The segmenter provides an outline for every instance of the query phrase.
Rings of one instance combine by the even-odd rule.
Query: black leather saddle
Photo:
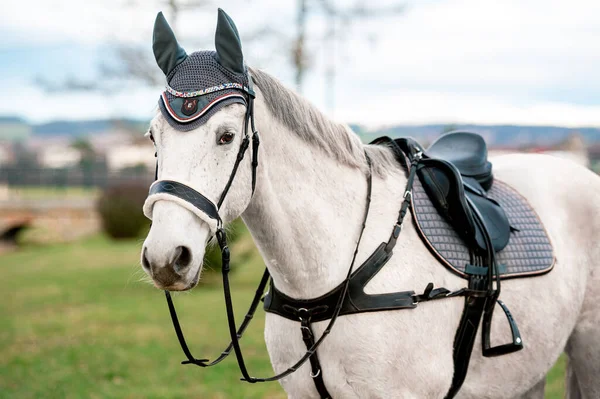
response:
[[[487,147],[482,137],[474,133],[464,132],[452,132],[441,136],[427,149],[423,151],[423,158],[417,170],[417,175],[434,206],[445,217],[467,244],[476,246],[482,250],[486,249],[484,227],[488,232],[495,252],[501,251],[508,244],[511,230],[509,221],[504,211],[497,201],[487,196],[487,192],[493,185],[492,165],[487,159]],[[475,221],[475,215],[483,222],[483,226]]]
[[[505,211],[495,199],[489,197],[488,193],[493,187],[492,165],[487,159],[487,147],[482,137],[474,133],[462,132],[451,132],[440,137],[426,150],[412,138],[400,138],[393,140],[388,137],[381,137],[370,143],[388,145],[407,172],[409,181],[416,174],[424,192],[435,209],[452,228],[468,248],[469,255],[464,270],[469,282],[468,287],[460,290],[465,297],[463,312],[455,338],[453,350],[454,372],[452,384],[446,398],[453,398],[460,388],[466,376],[470,357],[480,323],[482,327],[482,354],[487,357],[498,356],[521,350],[524,346],[517,325],[505,304],[499,300],[502,266],[497,261],[497,254],[508,245],[512,229]],[[512,342],[492,347],[490,338],[493,313],[496,304],[499,304],[508,320],[512,336]],[[413,201],[419,185],[415,184],[404,195],[412,199],[413,212],[418,213],[418,205]]]

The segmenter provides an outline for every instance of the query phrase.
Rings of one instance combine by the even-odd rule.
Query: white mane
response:
[[[260,88],[267,106],[272,115],[305,141],[321,149],[327,154],[340,162],[350,166],[366,170],[367,166],[365,155],[365,151],[371,160],[374,172],[381,175],[386,170],[398,167],[392,153],[382,146],[376,146],[364,145],[358,136],[347,125],[334,122],[329,119],[308,101],[287,88],[279,81],[266,73],[256,69],[250,69],[256,85]]]

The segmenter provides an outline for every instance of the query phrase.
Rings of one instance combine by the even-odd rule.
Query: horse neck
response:
[[[250,205],[242,216],[250,231],[278,289],[292,297],[307,298],[320,296],[332,289],[344,279],[350,265],[361,227],[367,199],[367,183],[365,173],[357,168],[342,164],[313,145],[308,143],[272,117],[262,102],[257,101],[255,112],[261,133],[261,147],[256,191]],[[374,232],[374,228],[368,228],[368,232]]]

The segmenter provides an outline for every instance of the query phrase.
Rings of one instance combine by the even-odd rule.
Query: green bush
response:
[[[104,232],[111,237],[116,239],[131,238],[135,238],[139,236],[144,228],[149,225],[149,221],[143,214],[142,208],[148,192],[148,186],[133,182],[129,182],[111,186],[104,190],[97,204],[97,208],[101,217],[102,225]]]

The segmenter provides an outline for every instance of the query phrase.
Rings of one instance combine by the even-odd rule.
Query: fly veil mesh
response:
[[[172,127],[180,131],[189,131],[195,129],[206,122],[209,118],[225,106],[234,103],[246,104],[246,98],[242,89],[231,88],[227,84],[234,83],[245,88],[249,87],[248,77],[246,73],[235,73],[222,66],[216,59],[217,54],[213,51],[199,51],[191,54],[168,74],[167,78],[168,86],[175,91],[184,93],[197,92],[208,89],[217,89],[214,91],[190,97],[184,97],[173,95],[168,89],[163,92],[159,101],[159,107],[162,114]]]

